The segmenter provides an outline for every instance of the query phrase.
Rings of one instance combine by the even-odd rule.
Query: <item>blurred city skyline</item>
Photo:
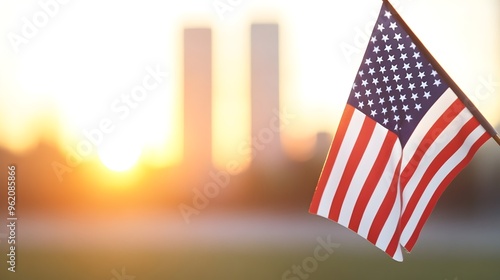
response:
[[[182,35],[185,29],[203,28],[212,30],[212,121],[211,138],[206,140],[212,147],[215,164],[220,167],[232,159],[244,161],[245,157],[238,153],[238,146],[252,138],[251,115],[251,27],[254,23],[273,23],[279,27],[279,87],[280,109],[285,109],[297,117],[279,133],[285,152],[294,159],[305,160],[311,156],[317,134],[323,132],[334,133],[371,28],[373,15],[381,3],[358,0],[336,9],[334,4],[318,9],[327,2],[318,1],[306,6],[295,4],[282,5],[278,2],[243,2],[226,10],[219,10],[210,2],[198,5],[181,5],[174,9],[148,2],[139,8],[132,4],[121,4],[123,9],[114,20],[115,24],[105,24],[105,11],[113,8],[113,4],[101,4],[102,12],[95,11],[90,4],[73,4],[61,5],[58,13],[25,44],[21,44],[17,54],[8,39],[0,47],[0,54],[5,62],[0,72],[5,78],[0,84],[4,109],[0,130],[5,136],[0,145],[14,152],[20,152],[35,148],[39,140],[55,143],[62,152],[85,138],[84,131],[98,127],[99,121],[113,113],[109,106],[122,94],[129,94],[145,75],[147,67],[158,67],[170,75],[134,112],[133,116],[120,123],[127,131],[111,133],[109,146],[117,146],[118,142],[128,139],[126,147],[113,153],[123,153],[126,148],[140,154],[143,162],[162,167],[182,162],[184,129],[182,66]],[[394,2],[410,25],[455,80],[476,104],[492,124],[497,125],[499,119],[498,82],[500,78],[498,47],[499,43],[498,14],[494,1],[486,1],[480,5],[465,3],[423,1]],[[30,8],[10,3],[12,14],[5,18],[7,31],[21,34],[25,22],[14,17],[32,19],[32,15],[43,8],[36,5]],[[482,20],[463,23],[460,16],[463,12]],[[454,14],[439,17],[450,3],[454,5]],[[82,25],[83,16],[93,15],[95,23]],[[133,13],[145,20],[140,23],[127,20]],[[434,16],[427,21],[417,19],[422,13]],[[302,11],[304,21],[290,21]],[[140,17],[141,13],[158,8],[146,18]],[[163,12],[172,16],[164,20],[159,17]],[[65,20],[66,27],[56,23]],[[106,34],[114,34],[112,42]],[[10,65],[15,71],[6,71]],[[478,29],[487,29],[478,34]]]
[[[60,57],[52,55],[54,65],[63,65],[76,72],[67,71],[44,61],[38,48],[61,47],[43,41],[43,37],[20,47],[18,57],[22,63],[15,68],[23,79],[0,80],[2,98],[23,109],[15,112],[22,115],[17,119],[1,118],[0,129],[10,128],[2,142],[5,159],[26,166],[26,160],[36,157],[36,162],[28,163],[35,170],[46,170],[29,179],[52,185],[78,186],[75,192],[71,191],[61,196],[75,204],[95,199],[95,190],[105,190],[107,201],[114,205],[113,194],[117,192],[133,196],[139,194],[141,182],[149,188],[145,200],[168,201],[169,205],[188,200],[193,190],[213,181],[209,174],[231,170],[232,185],[239,186],[228,193],[228,202],[263,200],[269,202],[278,197],[285,204],[306,205],[313,190],[335,129],[353,81],[352,69],[357,70],[358,60],[364,50],[363,32],[371,33],[370,9],[358,15],[364,24],[342,30],[347,35],[334,44],[330,41],[331,49],[315,52],[297,49],[302,44],[290,44],[290,23],[276,15],[274,20],[253,20],[237,23],[233,31],[241,32],[232,42],[232,33],[222,33],[227,21],[218,18],[218,13],[211,9],[218,21],[210,23],[189,23],[183,20],[181,25],[173,25],[174,34],[153,34],[158,41],[154,51],[122,61],[117,60],[128,53],[116,48],[117,56],[104,45],[85,42],[74,36],[59,42],[62,46],[72,46],[71,38],[92,49],[90,57],[80,60],[81,47],[64,51]],[[500,72],[491,72],[455,81],[459,84],[470,82],[468,95],[495,126],[500,115],[494,109],[500,106],[497,82]],[[495,174],[485,166],[496,159],[485,159],[487,151],[472,165],[481,167],[484,178],[490,178]],[[305,71],[305,76],[312,77],[306,87],[290,88],[299,77],[292,74],[292,69]],[[333,34],[326,33],[316,21],[311,27],[318,30],[320,39],[332,38],[340,28],[327,27]],[[28,146],[24,148],[23,139],[16,137],[11,147],[8,139],[32,126],[31,136],[26,134]],[[109,62],[93,51],[103,46],[102,54],[120,67],[121,72],[109,72]],[[456,51],[450,55],[458,65],[472,61]],[[32,198],[50,196],[46,189],[32,187]],[[476,68],[458,69],[445,66],[445,70],[466,76]],[[293,60],[304,51],[314,63],[301,64]],[[20,96],[3,91],[8,83],[24,91]],[[477,190],[467,192],[483,193],[493,181],[485,179]],[[129,23],[121,32],[143,32],[144,28],[134,29]],[[325,71],[321,63],[330,61],[332,52],[336,60],[328,65],[330,71]],[[176,41],[157,56],[158,49],[171,40]],[[33,105],[37,108],[29,112],[23,102]],[[289,192],[290,198],[282,198],[279,190]],[[318,85],[325,86],[318,95],[314,93]],[[51,87],[64,95],[50,94]],[[165,63],[165,56],[172,56],[171,64]],[[278,181],[280,174],[292,180]],[[500,64],[484,65],[497,70]],[[60,14],[66,8],[72,11],[70,6],[60,6]],[[137,38],[123,35],[131,43]],[[236,15],[227,12],[227,20]],[[136,48],[146,47],[135,42]],[[499,40],[492,35],[492,43]],[[58,97],[65,102],[57,104]],[[480,151],[494,149],[488,146]]]

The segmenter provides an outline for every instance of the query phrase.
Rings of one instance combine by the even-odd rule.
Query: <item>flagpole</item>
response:
[[[439,74],[446,80],[449,86],[454,92],[457,96],[464,104],[483,127],[500,146],[500,135],[481,113],[473,103],[459,87],[447,73],[442,66],[441,66],[407,24],[388,0],[382,0],[388,7],[392,15],[400,22],[411,37],[413,41],[417,46],[426,56],[430,61],[434,67],[438,70]]]

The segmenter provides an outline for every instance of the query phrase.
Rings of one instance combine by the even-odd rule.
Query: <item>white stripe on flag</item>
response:
[[[455,94],[452,90],[448,88],[429,110],[419,123],[410,137],[407,142],[404,148],[402,162],[401,166],[401,170],[404,170],[408,163],[417,151],[417,149],[428,131],[429,131],[434,124],[457,98]]]
[[[395,202],[388,218],[381,231],[378,239],[375,245],[381,249],[386,251],[389,245],[389,244],[398,228],[401,212],[401,198],[399,190],[397,190],[397,195],[395,199]],[[399,260],[401,261],[402,257],[401,248],[399,240],[398,241],[396,253],[393,258],[397,260],[396,256],[397,256],[399,250],[399,255],[401,255]]]
[[[402,208],[404,213],[408,202],[413,195],[416,189],[422,178],[426,173],[429,167],[442,150],[448,143],[454,139],[457,134],[466,122],[473,117],[467,109],[463,109],[461,113],[455,118],[449,124],[430,146],[423,156],[415,171],[413,175],[409,180],[403,192],[403,204]]]
[[[401,146],[399,141],[396,141],[391,153],[390,158],[384,170],[384,174],[380,179],[368,203],[365,211],[363,214],[358,230],[358,234],[366,238],[367,238],[371,227],[375,217],[386,195],[390,191],[390,186],[401,156]]]
[[[485,132],[484,128],[482,126],[478,126],[467,138],[463,144],[446,162],[434,175],[431,181],[425,190],[402,233],[401,240],[401,244],[406,244],[411,237],[426,208],[439,185],[444,179],[467,155],[469,153],[470,149]],[[467,110],[465,110],[469,114],[471,113]],[[459,130],[462,127],[458,127]]]
[[[362,125],[366,116],[357,110],[355,109],[351,119],[349,122],[347,130],[339,151],[334,163],[333,168],[329,177],[322,196],[317,213],[319,215],[328,218],[333,199],[338,187],[341,178],[348,160],[355,144],[355,140],[351,141],[350,139],[356,139],[361,132]]]
[[[379,154],[388,130],[376,122],[374,130],[370,138],[370,140],[357,168],[348,190],[342,206],[338,222],[348,228],[353,211],[362,188]]]

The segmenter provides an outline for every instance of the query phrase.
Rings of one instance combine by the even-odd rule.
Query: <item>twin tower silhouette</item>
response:
[[[234,148],[240,153],[247,154],[260,162],[274,162],[281,157],[282,153],[280,137],[280,131],[287,113],[280,109],[279,99],[280,91],[279,79],[280,75],[279,46],[279,28],[277,24],[251,24],[250,56],[251,132],[251,142]],[[212,35],[211,28],[186,28],[184,32],[183,44],[184,52],[183,58],[184,68],[183,76],[184,96],[184,163],[191,169],[203,169],[212,165]],[[233,128],[227,127],[228,134]],[[232,118],[229,114],[226,118]]]

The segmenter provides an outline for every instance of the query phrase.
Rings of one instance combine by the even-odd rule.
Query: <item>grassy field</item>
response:
[[[441,280],[486,279],[500,279],[500,256],[483,256],[462,254],[434,255],[421,253],[406,255],[403,263],[395,262],[379,251],[371,251],[368,256],[352,252],[347,248],[340,247],[324,261],[317,261],[318,265],[309,268],[310,272],[302,270],[302,275],[290,273],[283,275],[287,270],[291,270],[294,265],[300,266],[304,260],[313,256],[314,245],[300,249],[274,248],[254,248],[242,249],[205,247],[207,248],[189,248],[166,250],[92,250],[39,249],[33,250],[19,249],[18,254],[16,273],[9,273],[4,262],[0,275],[0,279],[25,280],[100,280],[158,280],[163,279],[178,280],[218,279],[245,280],[289,279],[293,280],[302,279],[432,279]]]

